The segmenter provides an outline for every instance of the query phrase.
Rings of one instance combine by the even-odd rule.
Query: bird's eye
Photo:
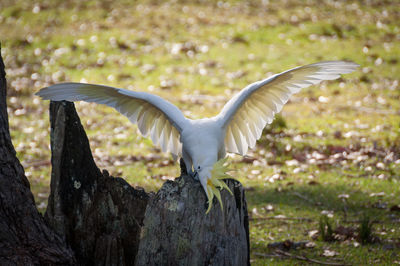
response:
[[[200,168],[202,167],[198,166],[198,170],[202,169]]]

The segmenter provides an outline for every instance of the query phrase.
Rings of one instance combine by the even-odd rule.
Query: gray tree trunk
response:
[[[166,181],[155,197],[151,199],[147,207],[138,254],[136,260],[136,265],[249,265],[249,222],[244,190],[239,181],[231,180],[225,181],[233,193],[233,197],[225,189],[221,194],[224,207],[222,211],[216,199],[214,199],[214,205],[209,213],[205,213],[207,209],[206,196],[199,182],[184,174],[174,181]]]
[[[0,48],[0,265],[72,265],[76,264],[73,252],[67,245],[63,239],[56,234],[45,222],[41,214],[37,211],[32,193],[31,194],[29,182],[25,175],[23,168],[16,156],[16,153],[11,141],[9,130],[6,100],[6,83],[4,65],[1,55],[1,45]]]
[[[100,172],[94,162],[87,137],[73,104],[68,102],[51,102],[50,107],[52,166],[51,191],[45,217],[48,222],[59,235],[63,236],[73,249],[79,262],[84,265],[130,265],[134,262],[138,247],[141,228],[147,203],[149,198],[148,194],[141,190],[134,189],[122,178],[110,177],[106,171]]]

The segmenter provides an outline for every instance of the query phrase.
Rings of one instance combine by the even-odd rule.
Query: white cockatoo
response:
[[[208,213],[211,207],[214,194],[221,203],[219,189],[228,188],[220,179],[228,177],[224,165],[226,152],[245,155],[249,148],[253,148],[260,137],[264,127],[272,122],[276,113],[280,112],[283,106],[292,95],[307,87],[319,83],[324,80],[333,80],[339,78],[341,74],[351,73],[359,66],[355,63],[342,61],[326,61],[294,68],[249,85],[243,89],[225,104],[221,112],[215,117],[194,120],[186,118],[176,106],[158,96],[144,92],[138,92],[101,85],[78,83],[60,83],[42,89],[36,94],[44,99],[56,101],[79,101],[94,102],[112,107],[128,118],[131,122],[137,124],[142,136],[150,136],[154,144],[161,146],[162,151],[171,153],[176,157],[182,157],[190,175],[199,180],[207,196],[209,203]]]

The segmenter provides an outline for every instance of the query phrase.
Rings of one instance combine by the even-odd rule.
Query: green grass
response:
[[[350,263],[356,265],[376,264],[385,265],[399,263],[400,213],[389,208],[400,203],[400,116],[399,61],[400,7],[396,1],[334,1],[268,1],[271,3],[232,1],[218,3],[213,1],[140,1],[134,5],[131,1],[41,1],[5,0],[0,2],[0,36],[7,73],[10,126],[14,145],[23,164],[40,210],[45,211],[50,180],[48,104],[32,95],[41,88],[57,82],[82,80],[155,93],[176,104],[190,119],[216,115],[227,100],[247,84],[292,67],[323,60],[351,60],[361,65],[359,70],[338,80],[311,87],[294,96],[281,113],[287,127],[268,129],[249,156],[256,160],[252,163],[244,163],[239,156],[232,156],[232,165],[236,170],[235,175],[248,189],[246,194],[252,219],[250,225],[252,260],[253,265],[286,265],[306,263],[292,258],[264,257],[256,254],[273,254],[267,244],[286,240],[315,242],[315,247],[288,251],[295,254],[323,261]],[[84,103],[76,103],[77,108],[89,138],[95,159],[99,167],[108,169],[112,175],[124,177],[132,185],[144,187],[148,191],[159,189],[166,178],[178,176],[179,166],[139,134],[136,126],[110,108]],[[327,213],[331,214],[330,222],[334,230],[340,225],[367,231],[381,240],[361,245],[357,239],[329,242],[311,239],[307,232],[320,229],[319,218]],[[337,252],[334,257],[324,257],[325,249]],[[374,221],[370,229],[363,218],[368,217]],[[145,156],[140,161],[135,160],[134,156]],[[186,48],[177,49],[180,43]],[[287,219],[277,219],[283,214]],[[342,194],[349,195],[345,201]]]

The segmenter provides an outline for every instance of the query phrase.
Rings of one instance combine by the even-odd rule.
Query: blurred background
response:
[[[233,175],[246,186],[251,222],[252,260],[254,264],[285,264],[291,261],[265,256],[276,241],[310,241],[310,246],[299,252],[313,258],[342,260],[359,264],[399,262],[400,234],[399,230],[400,216],[400,90],[399,86],[400,68],[400,6],[398,1],[311,1],[233,1],[156,1],[0,0],[0,37],[8,84],[8,111],[13,142],[31,184],[39,210],[45,212],[49,190],[50,166],[48,103],[33,95],[41,88],[58,82],[69,81],[95,83],[154,93],[177,105],[187,117],[194,119],[216,115],[227,100],[248,84],[293,67],[325,60],[351,60],[361,65],[359,70],[338,80],[307,88],[293,97],[247,157],[231,156],[231,166],[237,170]],[[136,127],[111,108],[79,102],[76,106],[90,141],[93,154],[99,167],[109,170],[112,175],[124,177],[131,185],[144,187],[148,191],[157,191],[165,181],[179,175],[179,167],[169,154],[164,154],[147,139],[140,136]],[[376,222],[373,228],[374,242],[362,247],[357,221],[362,215]],[[333,228],[348,228],[352,234],[337,230],[330,242],[322,236],[320,217],[326,217]]]

